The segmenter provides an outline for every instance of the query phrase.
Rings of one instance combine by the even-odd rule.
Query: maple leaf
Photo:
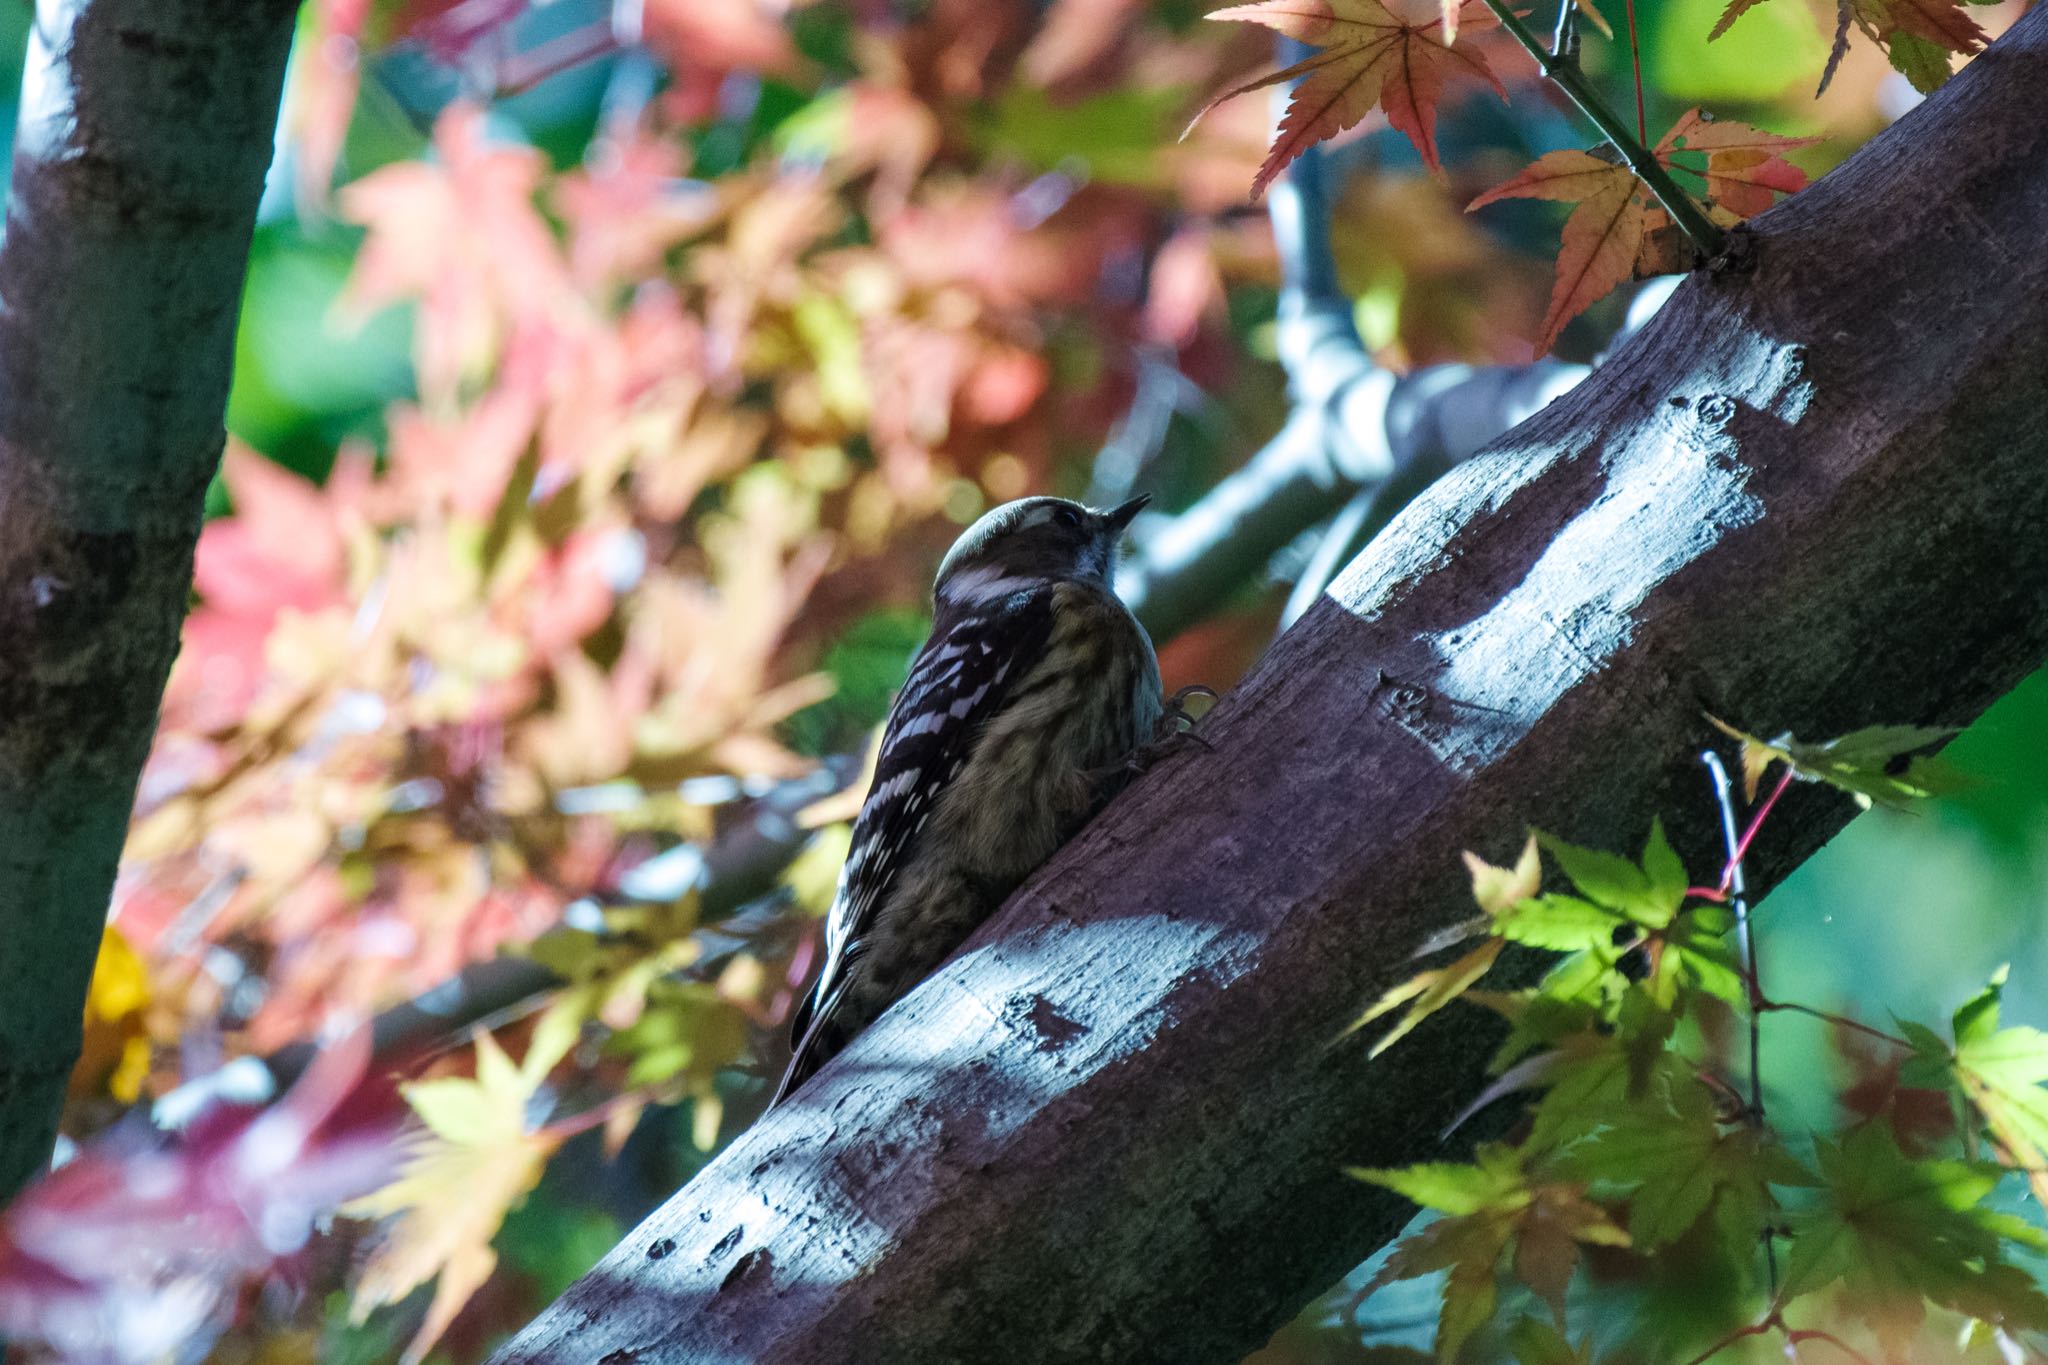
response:
[[[1649,928],[1661,928],[1669,924],[1681,905],[1687,885],[1686,876],[1663,831],[1660,820],[1653,821],[1641,864],[1596,850],[1582,848],[1544,834],[1537,837],[1584,896],[1627,916],[1631,921]]]
[[[1837,1142],[1815,1143],[1821,1181],[1817,1202],[1793,1216],[1791,1249],[1781,1292],[1781,1302],[1840,1283],[1844,1308],[1870,1324],[1895,1352],[1920,1328],[1928,1302],[2010,1329],[2038,1328],[2048,1323],[2048,1299],[2023,1270],[2002,1260],[2001,1241],[2028,1233],[2024,1222],[1982,1206],[2004,1173],[1983,1163],[1907,1159],[1883,1125],[1866,1125]]]
[[[1409,1007],[1397,1023],[1373,1043],[1369,1056],[1378,1057],[1432,1014],[1444,1008],[1489,971],[1505,945],[1504,939],[1491,939],[1444,967],[1429,969],[1389,989],[1345,1031],[1348,1035],[1406,1003]]]
[[[1629,1204],[1629,1232],[1633,1246],[1646,1253],[1679,1239],[1712,1207],[1719,1207],[1722,1226],[1732,1229],[1731,1244],[1753,1245],[1772,1206],[1767,1185],[1811,1186],[1814,1178],[1766,1134],[1749,1125],[1722,1123],[1712,1096],[1704,1085],[1666,1074],[1642,1102],[1626,1103],[1601,1116],[1612,1121],[1563,1155],[1556,1170],[1584,1181],[1601,1197],[1627,1197]]]
[[[1837,1102],[1851,1125],[1875,1121],[1887,1122],[1903,1151],[1912,1156],[1925,1156],[1956,1136],[1960,1116],[1954,1103],[1949,1048],[1931,1031],[1908,1020],[1898,1020],[1900,1029],[1916,1046],[1916,1053],[1902,1055],[1896,1046],[1837,1020],[1829,1026],[1829,1040],[1845,1072],[1845,1083],[1838,1089]]]
[[[1954,737],[1953,729],[1910,726],[1873,726],[1824,742],[1803,742],[1786,732],[1766,742],[1710,715],[1708,721],[1740,743],[1747,799],[1754,800],[1761,775],[1774,762],[1784,762],[1801,779],[1823,782],[1853,796],[1865,809],[1874,804],[1903,809],[1910,801],[1954,790],[1960,779],[1955,770],[1938,758],[1916,753]]]
[[[1570,879],[1579,895],[1555,894],[1523,897],[1493,912],[1492,932],[1504,938],[1559,952],[1608,954],[1646,935],[1670,941],[1679,935],[1673,926],[1688,887],[1684,871],[1657,821],[1653,825],[1640,865],[1620,856],[1581,847],[1539,832],[1535,837]]]
[[[1409,1007],[1395,1026],[1374,1042],[1370,1055],[1376,1058],[1428,1017],[1459,997],[1490,970],[1509,936],[1503,933],[1443,967],[1429,969],[1387,989],[1373,1005],[1345,1031],[1346,1036],[1406,1003]],[[1536,894],[1542,873],[1536,838],[1532,833],[1513,869],[1493,866],[1469,851],[1464,854],[1477,901],[1485,915],[1459,924],[1425,941],[1415,956],[1422,956],[1491,929],[1493,920],[1506,915]]]
[[[477,1036],[475,1078],[443,1078],[408,1084],[401,1091],[425,1127],[412,1136],[397,1180],[342,1207],[344,1216],[394,1219],[356,1283],[352,1319],[360,1323],[377,1306],[396,1302],[430,1279],[436,1279],[434,1295],[421,1326],[403,1356],[407,1362],[419,1362],[497,1265],[491,1242],[506,1215],[531,1189],[565,1134],[529,1126],[528,1109],[546,1074],[574,1042],[574,1034],[556,1025],[573,1011],[558,1004],[544,1017],[522,1062],[515,1066],[488,1032]]]
[[[1593,1356],[1590,1337],[1574,1346],[1551,1324],[1535,1317],[1522,1317],[1506,1334],[1518,1365],[1592,1365]]]
[[[71,1160],[28,1186],[0,1215],[0,1329],[18,1346],[41,1341],[52,1358],[129,1362],[201,1358],[213,1337],[266,1281],[281,1286],[320,1223],[337,1204],[387,1180],[396,1160],[395,1098],[380,1080],[364,1078],[371,1054],[366,1026],[320,1052],[285,1097],[262,1111],[203,1101],[175,1137],[132,1125],[117,1125],[82,1145]]]
[[[1577,203],[1565,224],[1552,294],[1537,343],[1539,352],[1549,352],[1566,323],[1634,275],[1643,248],[1649,207],[1639,179],[1630,168],[1578,150],[1550,152],[1508,181],[1482,194],[1467,207],[1472,210],[1505,198],[1535,198]]]
[[[1958,0],[1850,0],[1856,19],[1876,36],[1889,43],[1899,34],[1911,35],[1951,52],[1972,53],[1980,50],[1988,39],[1986,32],[1964,12]]]
[[[531,147],[507,146],[487,137],[485,112],[471,104],[453,104],[438,118],[434,135],[439,162],[397,162],[377,169],[340,192],[343,216],[369,229],[338,308],[356,321],[402,299],[419,299],[415,339],[416,365],[424,397],[452,404],[464,381],[484,373],[514,323],[541,324],[574,307],[572,281],[555,238],[533,199],[545,171],[545,158]]]
[[[1469,37],[1497,22],[1481,0],[1445,0],[1443,11],[1422,23],[1409,22],[1378,0],[1263,0],[1212,12],[1211,20],[1257,23],[1321,50],[1285,69],[1235,87],[1213,99],[1197,118],[1226,99],[1299,78],[1273,143],[1252,184],[1254,200],[1306,148],[1353,127],[1375,107],[1383,109],[1391,125],[1408,137],[1433,173],[1442,171],[1435,140],[1436,111],[1451,76],[1463,75],[1487,82],[1504,101],[1507,91]]]
[[[1793,192],[1806,187],[1807,173],[1783,158],[1783,151],[1819,143],[1822,138],[1773,135],[1740,122],[1709,119],[1699,108],[1684,113],[1658,143],[1654,153],[1664,165],[1690,170],[1673,159],[1682,151],[1706,154],[1705,178],[1710,201],[1745,219],[1771,206],[1776,194]]]
[[[1989,37],[1964,11],[1959,0],[1837,0],[1837,37],[1816,93],[1825,93],[1846,50],[1848,28],[1852,22],[1885,50],[1889,61],[1923,94],[1930,93],[1950,75],[1949,53],[1976,53]],[[1709,42],[1720,37],[1745,13],[1763,0],[1730,0],[1709,34]]]
[[[1531,1182],[1517,1150],[1491,1143],[1478,1147],[1472,1164],[1428,1163],[1398,1169],[1350,1169],[1352,1177],[1386,1188],[1446,1215],[1399,1242],[1368,1289],[1438,1271],[1448,1271],[1436,1339],[1438,1359],[1451,1360],[1471,1334],[1491,1317],[1497,1297],[1497,1267],[1510,1250],[1514,1275],[1562,1313],[1563,1292],[1576,1266],[1581,1245],[1628,1246],[1629,1236],[1601,1208],[1585,1199],[1581,1186],[1559,1182]]]
[[[1566,324],[1626,280],[1689,269],[1692,251],[1636,172],[1604,149],[1599,154],[1574,150],[1552,152],[1470,202],[1468,212],[1507,198],[1536,198],[1577,204],[1564,226],[1554,285],[1538,343],[1539,353],[1548,351]],[[1770,206],[1775,196],[1805,187],[1805,172],[1782,158],[1783,151],[1819,140],[1771,135],[1742,123],[1715,121],[1696,108],[1682,115],[1651,152],[1664,168],[1698,175],[1707,182],[1709,215],[1724,223],[1750,216]],[[1677,159],[1687,153],[1705,154],[1704,170]]]
[[[1538,838],[1531,832],[1512,868],[1495,867],[1468,850],[1462,855],[1471,876],[1474,898],[1488,916],[1498,916],[1523,900],[1535,896],[1540,886],[1541,872]]]
[[[664,56],[679,82],[688,85],[737,71],[792,79],[802,75],[806,66],[787,27],[779,20],[784,7],[759,0],[650,0],[644,13],[649,45]]]
[[[1982,990],[1953,1013],[1953,1050],[1925,1027],[1901,1020],[1901,1030],[1914,1046],[1914,1057],[1903,1066],[1900,1081],[1945,1085],[1974,1109],[2009,1163],[2024,1170],[2037,1198],[2048,1198],[2048,1087],[2048,1034],[2031,1027],[2000,1028],[2001,999],[2009,968],[2001,967]]]
[[[1559,1150],[1604,1128],[1609,1115],[1640,1106],[1643,1096],[1675,1092],[1694,1081],[1692,1064],[1663,1046],[1669,1036],[1652,1025],[1638,1024],[1633,1037],[1619,1032],[1598,1032],[1566,1040],[1554,1053],[1531,1058],[1526,1067],[1547,1057],[1554,1059],[1540,1068],[1540,1083],[1549,1087],[1537,1105],[1527,1143],[1532,1150]]]

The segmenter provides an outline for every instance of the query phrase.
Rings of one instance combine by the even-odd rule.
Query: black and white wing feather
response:
[[[916,659],[888,718],[873,782],[854,826],[849,857],[826,925],[824,963],[816,982],[792,1018],[792,1041],[801,1062],[806,1038],[820,1009],[839,988],[904,867],[915,857],[920,835],[938,797],[966,763],[981,729],[1002,707],[1009,689],[1042,653],[1053,628],[1053,593],[1049,584],[939,619]],[[785,1093],[800,1077],[795,1066],[782,1087]]]

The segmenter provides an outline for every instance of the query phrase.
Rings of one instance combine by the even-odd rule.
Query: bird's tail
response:
[[[842,1030],[832,1026],[830,1012],[825,1010],[810,1020],[795,1043],[791,1059],[767,1108],[776,1108],[849,1041]]]

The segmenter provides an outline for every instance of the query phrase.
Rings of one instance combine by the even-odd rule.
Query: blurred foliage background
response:
[[[66,1170],[20,1200],[0,1242],[0,1324],[29,1347],[119,1359],[481,1359],[757,1113],[844,849],[860,757],[926,627],[929,575],[955,532],[990,504],[1030,492],[1156,496],[1137,543],[1243,462],[1285,419],[1289,399],[1272,343],[1278,272],[1267,218],[1246,196],[1270,117],[1261,98],[1238,99],[1179,136],[1208,95],[1270,61],[1259,33],[1206,22],[1193,0],[550,0],[316,0],[306,6],[244,296],[225,465],[200,553],[194,609],[139,803],[66,1122]],[[1842,1010],[1940,1014],[2009,960],[2015,1020],[2048,1013],[2048,681],[2037,676],[1956,746],[1976,785],[1918,815],[1868,814],[1761,908],[1767,982]],[[1376,119],[1334,144],[1329,232],[1362,337],[1383,366],[1524,361],[1545,307],[1560,205],[1462,206],[1543,152],[1592,140],[1506,42],[1493,54],[1513,103],[1476,92],[1445,104],[1441,180]],[[1697,103],[1777,132],[1825,136],[1794,159],[1821,173],[1917,98],[1866,44],[1815,101],[1834,16],[1778,0],[1709,45],[1719,0],[1641,0],[1635,11],[1653,130]],[[1167,684],[1231,685],[1268,641],[1305,542],[1161,649]],[[251,1130],[210,1104],[264,1100],[319,1044],[333,1057],[287,1180],[225,1200],[218,1165]],[[1387,1359],[1427,1343],[1429,1316],[1384,1295],[1351,1315],[1341,1286],[1255,1358],[1262,1363]],[[374,1051],[349,1029],[503,956],[540,961],[569,983]],[[1774,1106],[1833,1105],[1836,1059],[1818,1024],[1785,1017],[1766,1028]],[[799,856],[743,896],[716,895],[704,867],[774,825]],[[169,1160],[162,1210],[209,1213],[154,1241],[114,1173]],[[1559,353],[1591,358],[1622,320],[1620,296],[1570,325]],[[1586,65],[1618,102],[1630,85],[1627,46],[1588,35]],[[0,11],[0,75],[17,86],[29,11]],[[189,1125],[173,1156],[137,1129],[153,1101],[159,1121]]]

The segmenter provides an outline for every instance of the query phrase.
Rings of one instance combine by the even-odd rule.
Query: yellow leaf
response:
[[[1485,975],[1501,952],[1507,940],[1491,938],[1454,962],[1440,968],[1429,969],[1390,989],[1347,1030],[1347,1035],[1404,1004],[1409,1006],[1399,1022],[1375,1042],[1369,1055],[1377,1058],[1431,1015],[1456,999],[1465,989]]]
[[[83,1013],[84,1043],[70,1081],[71,1095],[107,1094],[127,1104],[136,1100],[147,1077],[152,1051],[143,1016],[151,997],[146,965],[118,929],[109,924],[104,931]]]
[[[404,1165],[394,1183],[342,1207],[346,1217],[393,1219],[356,1284],[351,1316],[359,1323],[380,1305],[396,1302],[430,1279],[439,1279],[426,1318],[403,1356],[409,1364],[420,1360],[496,1266],[491,1242],[506,1215],[535,1185],[562,1135],[527,1127],[527,1109],[546,1069],[536,1063],[534,1076],[513,1064],[488,1033],[477,1040],[477,1078],[455,1078],[416,1083],[403,1091],[426,1127],[411,1137]],[[559,1041],[559,1028],[550,1031],[550,1047]]]
[[[1463,856],[1472,878],[1474,897],[1481,909],[1491,916],[1498,916],[1522,901],[1537,894],[1540,884],[1541,870],[1537,839],[1532,831],[1513,869],[1493,866],[1468,850]]]
[[[537,1089],[554,1067],[565,1058],[581,1039],[584,1024],[592,1015],[597,991],[587,987],[561,991],[536,1023],[519,1068],[520,1077],[530,1089]]]

